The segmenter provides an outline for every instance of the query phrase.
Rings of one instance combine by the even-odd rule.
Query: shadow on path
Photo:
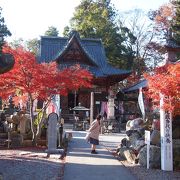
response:
[[[98,154],[91,154],[90,144],[87,143],[84,138],[86,134],[86,132],[81,132],[73,131],[73,138],[69,144],[68,153],[67,153],[65,169],[64,176],[64,180],[136,180],[137,178],[133,176],[130,172],[102,146],[98,146],[97,148]]]

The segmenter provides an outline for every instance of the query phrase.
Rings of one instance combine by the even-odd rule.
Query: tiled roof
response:
[[[42,36],[41,38],[40,47],[40,53],[39,62],[49,62],[57,60],[59,58],[61,61],[61,56],[67,51],[68,47],[73,40],[74,40],[79,43],[80,46],[82,50],[86,55],[86,56],[90,62],[91,61],[94,65],[83,65],[80,61],[79,64],[83,67],[87,68],[95,77],[105,77],[113,75],[126,75],[128,76],[131,72],[131,71],[119,69],[114,67],[107,63],[107,59],[105,53],[104,48],[100,39],[96,39],[80,38],[75,34],[71,36],[71,38],[51,37]],[[59,64],[60,68],[69,66],[73,64],[73,63],[67,63],[63,64]],[[74,62],[74,63],[78,63],[76,62],[78,61]]]
[[[41,37],[40,46],[40,54],[39,61],[40,63],[45,62],[50,62],[54,60],[55,60],[56,57],[59,52],[62,51],[62,50],[65,46],[67,44],[68,40],[67,38],[55,37],[43,36]]]
[[[67,53],[65,52],[68,51],[68,46],[69,48],[72,42],[73,44],[73,41],[76,41],[78,43],[82,50],[84,54],[86,54],[87,57],[89,61],[91,61],[92,64],[96,66],[97,66],[97,63],[93,56],[87,52],[89,51],[86,50],[86,48],[82,42],[81,42],[80,38],[75,35],[77,34],[74,34],[67,43],[66,46],[64,46],[62,50],[57,55],[55,59],[60,59],[61,61],[61,56],[62,58],[63,54]]]
[[[142,80],[139,82],[129,87],[122,90],[122,92],[126,93],[136,91],[140,89],[141,88],[146,88],[148,85],[148,83],[146,79]]]

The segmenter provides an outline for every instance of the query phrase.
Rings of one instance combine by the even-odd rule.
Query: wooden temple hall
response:
[[[42,36],[40,44],[40,55],[39,62],[45,62],[56,61],[59,65],[60,68],[68,67],[76,64],[80,64],[80,66],[89,70],[93,75],[93,89],[79,89],[79,91],[73,91],[69,93],[67,97],[60,97],[61,116],[64,117],[68,115],[73,113],[71,109],[81,103],[81,106],[91,109],[92,110],[88,113],[92,120],[98,113],[102,114],[107,113],[107,116],[113,116],[114,110],[113,104],[114,98],[113,94],[109,90],[111,86],[123,80],[130,75],[130,71],[115,68],[108,64],[104,48],[100,39],[80,38],[79,34],[75,31],[73,31],[70,37],[56,37]]]

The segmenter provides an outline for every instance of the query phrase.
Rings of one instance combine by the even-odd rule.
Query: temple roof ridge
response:
[[[113,84],[114,82],[118,82],[131,74],[130,70],[121,69],[117,68],[112,65],[108,63],[108,61],[103,44],[102,40],[100,38],[94,39],[96,38],[81,38],[77,33],[73,33],[68,37],[53,37],[43,36],[41,37],[40,46],[40,55],[39,62],[47,62],[55,61],[59,64],[58,66],[60,69],[74,65],[79,63],[81,67],[85,68],[93,74],[95,78],[95,83],[103,85],[104,83],[107,84]]]
[[[56,60],[65,53],[66,49],[68,49],[68,48],[71,44],[72,42],[73,44],[73,40],[76,39],[76,42],[79,44],[83,51],[91,62],[92,63],[94,64],[92,65],[98,66],[95,60],[88,52],[84,46],[81,42],[81,37],[80,39],[79,33],[77,33],[79,34],[76,33],[72,34],[69,38],[69,39],[63,48],[57,55],[55,58],[55,60]]]

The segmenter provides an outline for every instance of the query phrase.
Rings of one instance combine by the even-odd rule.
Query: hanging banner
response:
[[[56,108],[56,112],[58,115],[59,117],[60,115],[60,110],[61,112],[60,105],[60,95],[56,94],[53,100],[54,103]]]
[[[60,96],[58,95],[54,95],[54,96],[49,105],[46,111],[47,114],[49,114],[53,112],[57,114],[59,117],[60,115]]]
[[[145,120],[145,110],[143,98],[142,88],[139,89],[138,103],[143,117],[143,120]]]

